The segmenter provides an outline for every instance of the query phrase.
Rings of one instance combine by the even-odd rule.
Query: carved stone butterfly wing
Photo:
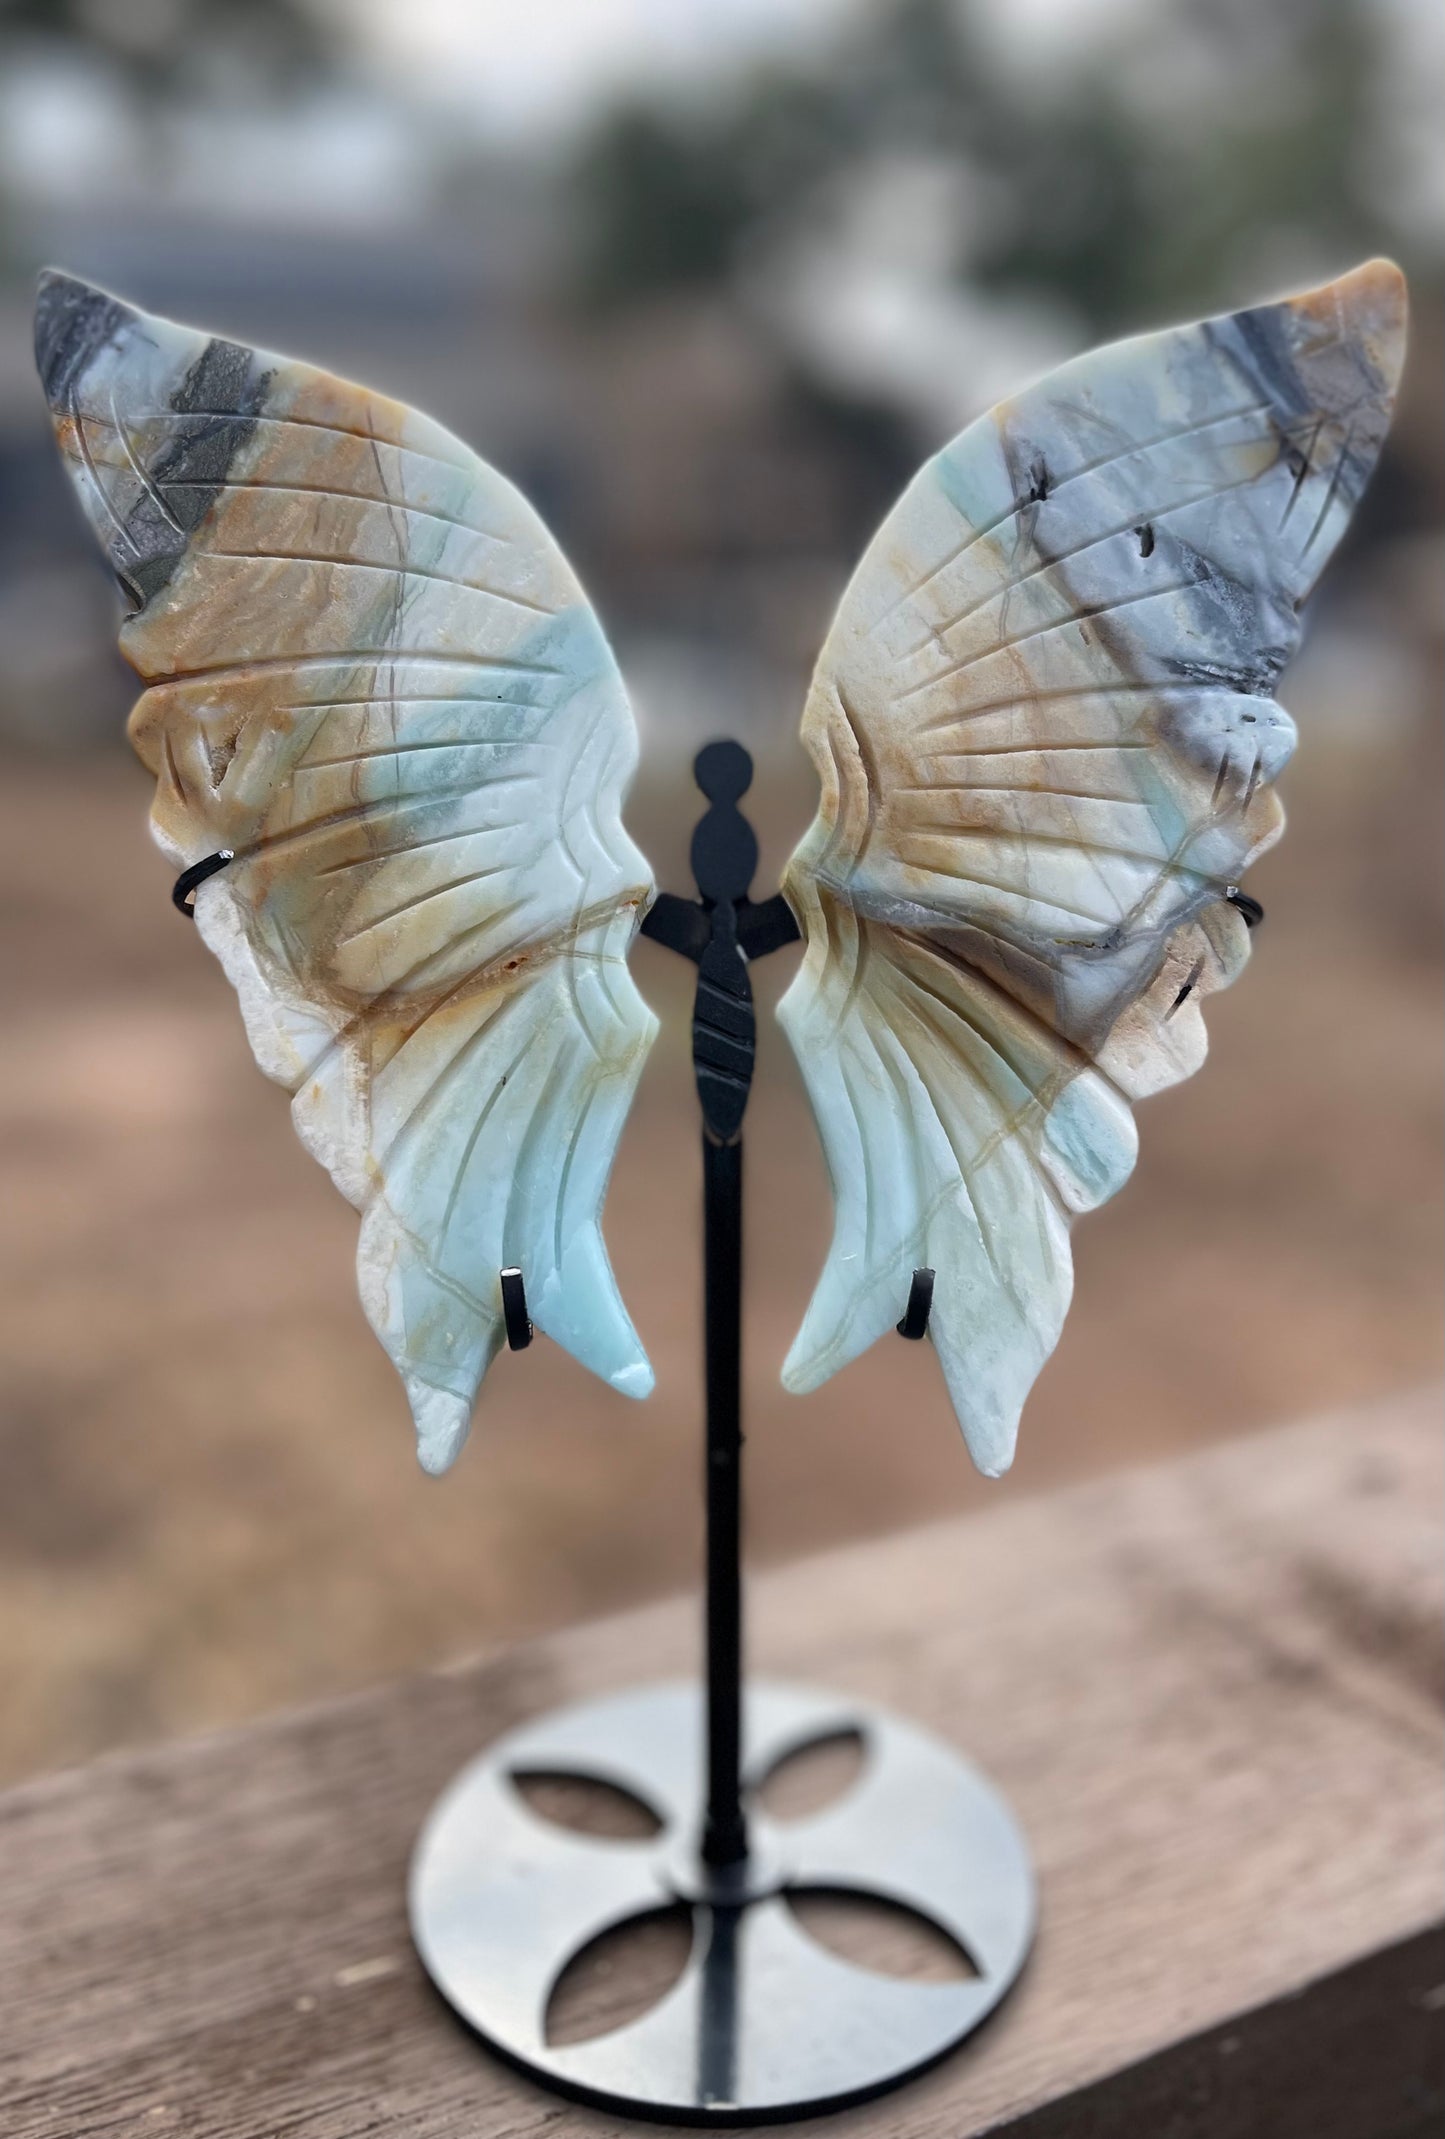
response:
[[[1136,1158],[1133,1101],[1192,1073],[1206,1052],[1200,998],[1234,979],[1248,954],[1246,924],[1227,894],[1284,823],[1272,784],[1293,749],[1294,727],[1271,693],[1300,636],[1299,608],[1340,537],[1383,443],[1403,355],[1405,302],[1399,270],[1379,260],[1301,298],[1098,350],[975,422],[923,468],[874,539],[845,595],[812,681],[802,732],[822,779],[822,805],[784,880],[808,944],[803,967],[780,1007],[819,1122],[837,1210],[833,1247],[783,1376],[791,1389],[813,1388],[898,1320],[915,1266],[937,1270],[930,1330],[974,1461],[994,1475],[1011,1462],[1021,1405],[1059,1334],[1071,1294],[1070,1223],[1120,1188]]]
[[[598,1223],[614,1150],[655,1025],[629,977],[626,954],[654,886],[619,814],[636,755],[635,731],[619,674],[592,609],[543,523],[511,485],[441,427],[398,403],[310,367],[147,316],[82,283],[52,274],[40,290],[36,351],[62,452],[87,514],[133,606],[120,645],[147,684],[129,732],[158,783],[152,826],[178,867],[227,849],[235,858],[196,892],[195,921],[237,989],[257,1062],[292,1093],[296,1131],[363,1215],[358,1267],[364,1309],[407,1385],[424,1466],[445,1469],[464,1440],[478,1386],[503,1337],[499,1270],[520,1266],[535,1323],[620,1391],[646,1395],[653,1376],[616,1289]]]

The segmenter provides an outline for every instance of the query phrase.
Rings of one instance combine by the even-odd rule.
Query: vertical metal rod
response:
[[[741,1864],[749,1853],[741,1782],[742,1660],[741,1385],[742,1125],[754,1068],[756,1033],[748,960],[798,938],[798,927],[782,894],[755,906],[748,893],[758,860],[757,837],[738,806],[752,779],[752,758],[736,741],[705,745],[694,762],[694,778],[710,805],[695,828],[690,851],[698,901],[661,893],[642,923],[643,932],[693,960],[698,968],[692,1030],[694,1074],[703,1120],[705,1275],[706,1726],[707,1795],[701,1843],[703,1861],[717,1870]]]
[[[703,1860],[715,1868],[737,1864],[747,1855],[748,1842],[741,1787],[742,1603],[741,1538],[741,1355],[742,1139],[722,1143],[703,1133],[705,1259],[707,1803],[702,1845]]]

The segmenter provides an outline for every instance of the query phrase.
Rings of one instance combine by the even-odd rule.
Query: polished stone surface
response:
[[[158,782],[152,828],[178,869],[223,848],[236,858],[196,893],[196,923],[237,989],[257,1062],[291,1092],[297,1133],[363,1215],[358,1268],[363,1305],[407,1386],[424,1466],[441,1471],[461,1448],[481,1378],[504,1338],[498,1271],[520,1266],[533,1321],[618,1390],[644,1396],[653,1376],[615,1286],[598,1223],[614,1150],[655,1025],[627,973],[626,954],[654,887],[620,820],[637,744],[623,685],[594,614],[548,531],[514,487],[435,423],[398,403],[310,367],[152,318],[77,280],[47,275],[37,305],[37,355],[65,465],[131,606],[120,645],[148,686],[132,715],[131,740]]]
[[[1283,827],[1273,783],[1292,751],[1295,729],[1271,693],[1300,636],[1300,608],[1346,526],[1383,443],[1403,356],[1406,296],[1398,269],[1380,260],[1295,299],[1089,353],[980,419],[925,465],[876,536],[846,593],[817,667],[802,731],[823,783],[822,805],[784,880],[808,943],[803,968],[780,1006],[821,1130],[836,1202],[836,1232],[823,1274],[783,1374],[792,1389],[814,1388],[899,1320],[915,1266],[937,1270],[930,1334],[975,1462],[992,1475],[1011,1462],[1022,1403],[1059,1336],[1072,1289],[1071,1222],[1120,1188],[1136,1159],[1133,1102],[1194,1072],[1206,1053],[1201,998],[1235,978],[1249,952],[1245,923],[1226,895]]]

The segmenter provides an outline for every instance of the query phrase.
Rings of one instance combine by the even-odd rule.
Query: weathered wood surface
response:
[[[754,1589],[757,1664],[891,1703],[967,1746],[1014,1799],[1038,1853],[1044,1928],[1023,1984],[977,2041],[919,2084],[830,2123],[831,2132],[953,2139],[992,2129],[1043,2139],[1167,2138],[1396,2139],[1441,2128],[1445,1945],[1431,1930],[1442,1910],[1439,1406],[1433,1394],[1271,1434],[764,1575]],[[427,1987],[407,1941],[401,1894],[408,1847],[433,1795],[489,1737],[556,1701],[691,1664],[695,1613],[688,1602],[652,1608],[492,1659],[223,1736],[115,1759],[27,1786],[0,1800],[0,2129],[11,2139],[185,2134],[185,2139],[466,2139],[617,2132],[617,2121],[560,2105],[496,2065],[454,2022]]]

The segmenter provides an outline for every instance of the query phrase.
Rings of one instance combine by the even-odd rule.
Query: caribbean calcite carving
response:
[[[553,539],[517,490],[441,427],[398,403],[310,367],[150,317],[79,281],[49,274],[39,293],[37,356],[65,463],[132,608],[120,645],[148,686],[131,717],[131,740],[158,783],[151,822],[160,845],[178,868],[227,848],[235,858],[196,892],[196,924],[236,987],[257,1062],[292,1093],[296,1131],[363,1215],[358,1266],[364,1309],[406,1383],[424,1466],[444,1470],[463,1442],[480,1381],[504,1336],[499,1270],[519,1265],[535,1323],[620,1391],[644,1396],[653,1377],[613,1281],[598,1223],[608,1172],[654,1025],[629,976],[625,956],[654,887],[620,820],[637,745],[624,687],[595,617]]]
[[[974,424],[923,468],[866,552],[823,648],[803,719],[823,802],[784,879],[807,942],[803,967],[780,1007],[817,1115],[836,1202],[835,1239],[783,1379],[812,1389],[897,1321],[916,1266],[936,1270],[930,1331],[974,1461],[994,1475],[1011,1462],[1021,1405],[1059,1335],[1071,1292],[1070,1224],[1120,1188],[1136,1158],[1133,1101],[1193,1073],[1206,1052],[1200,1001],[1239,973],[1249,940],[1231,892],[1283,826],[1273,785],[1295,742],[1272,688],[1298,641],[1300,607],[1343,531],[1383,442],[1403,355],[1405,298],[1398,269],[1378,261],[1303,297],[1087,354]],[[196,892],[196,922],[237,988],[257,1061],[291,1091],[298,1134],[364,1214],[358,1265],[364,1306],[406,1383],[427,1468],[451,1462],[504,1329],[498,1273],[520,1266],[536,1323],[620,1390],[645,1395],[653,1377],[615,1288],[598,1225],[609,1168],[654,1026],[625,962],[654,887],[619,817],[637,746],[622,683],[595,617],[549,534],[515,488],[414,410],[315,369],[149,317],[78,281],[49,275],[40,291],[37,354],[65,462],[132,607],[120,644],[147,683],[130,732],[158,784],[152,825],[178,867],[226,849],[234,858]]]
[[[1201,998],[1235,979],[1248,953],[1246,923],[1226,895],[1283,828],[1273,783],[1294,747],[1294,727],[1271,693],[1300,636],[1299,608],[1343,532],[1383,443],[1403,356],[1406,293],[1398,269],[1379,260],[1302,297],[1086,354],[972,425],[924,467],[876,536],[846,593],[814,675],[802,731],[823,783],[822,805],[784,880],[807,940],[805,964],[780,1006],[820,1127],[836,1202],[836,1230],[825,1270],[783,1372],[789,1388],[812,1389],[896,1322],[915,1266],[937,1270],[930,1332],[975,1462],[992,1475],[1011,1462],[1021,1405],[1059,1334],[1071,1293],[1070,1223],[1120,1188],[1136,1159],[1133,1102],[1194,1072],[1205,1056]]]

